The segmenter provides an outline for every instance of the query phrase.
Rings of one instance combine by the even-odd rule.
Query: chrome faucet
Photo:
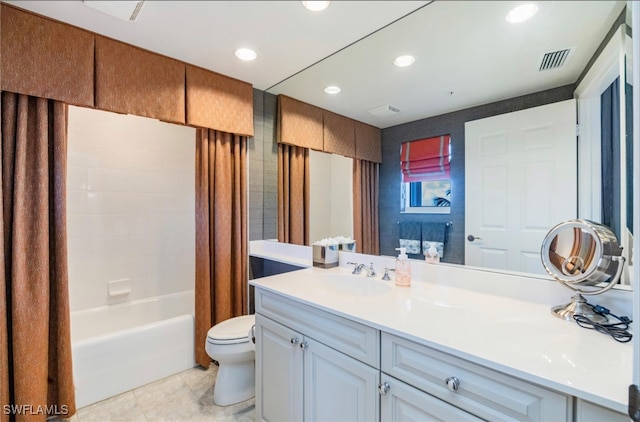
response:
[[[353,272],[352,270],[352,274],[357,275],[361,274],[361,272],[363,269],[367,271],[367,277],[375,277],[377,274],[373,266],[373,262],[372,264],[371,262],[369,267],[366,267],[365,264],[360,264],[353,262],[347,262],[347,264],[353,265],[355,266]]]
[[[391,279],[389,275],[389,271],[394,271],[395,273],[395,269],[385,268],[385,270],[384,274],[382,278],[382,280],[386,281],[390,281]]]

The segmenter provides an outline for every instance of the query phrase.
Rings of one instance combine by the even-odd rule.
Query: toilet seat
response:
[[[255,323],[255,315],[246,315],[229,319],[213,326],[207,333],[207,342],[211,344],[225,345],[226,344],[236,344],[247,343],[250,341],[249,336],[249,331]]]

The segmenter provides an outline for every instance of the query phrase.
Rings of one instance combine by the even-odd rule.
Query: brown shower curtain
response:
[[[207,331],[218,322],[247,313],[247,286],[248,270],[246,169],[247,141],[246,137],[208,129],[197,129],[196,142],[196,275],[195,298],[195,346],[196,362],[203,367],[208,367],[211,360],[205,350]]]
[[[379,255],[379,219],[378,215],[379,195],[379,164],[365,160],[353,159],[353,166],[354,224],[354,235],[357,251],[364,254]]]
[[[278,241],[302,245],[309,245],[309,167],[309,149],[297,146],[280,143],[278,147]]]
[[[67,106],[60,102],[5,92],[1,93],[1,190],[2,208],[0,253],[3,264],[0,268],[0,403],[3,407],[0,413],[0,421],[19,420],[45,420],[47,415],[56,413],[70,415],[76,413],[72,369],[68,291],[66,228],[66,198]],[[6,404],[15,405],[12,412],[6,412]]]

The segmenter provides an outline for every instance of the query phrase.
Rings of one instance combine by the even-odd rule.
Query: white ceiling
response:
[[[508,24],[504,19],[509,9],[523,1],[402,1],[333,1],[326,11],[314,13],[306,10],[299,1],[146,1],[136,22],[125,22],[86,7],[81,0],[71,1],[4,1],[13,5],[116,39],[251,83],[258,89],[289,96],[382,128],[452,111],[526,94],[575,82],[623,7],[625,1],[540,1],[541,9],[534,18],[522,24]],[[563,68],[538,72],[539,59],[546,52],[571,47],[575,49]],[[398,114],[387,117],[372,116],[366,110],[389,103],[401,110]],[[240,62],[233,53],[240,47],[248,47],[257,51],[258,57],[254,62]],[[399,54],[413,54],[417,62],[409,68],[397,68],[391,63]],[[324,93],[323,88],[329,84],[341,86],[342,93],[332,96]]]

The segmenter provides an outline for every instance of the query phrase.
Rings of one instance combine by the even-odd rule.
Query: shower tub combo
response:
[[[76,406],[80,408],[190,368],[195,367],[194,352],[194,291],[190,290],[131,302],[72,312],[71,319],[73,369],[76,395]]]

